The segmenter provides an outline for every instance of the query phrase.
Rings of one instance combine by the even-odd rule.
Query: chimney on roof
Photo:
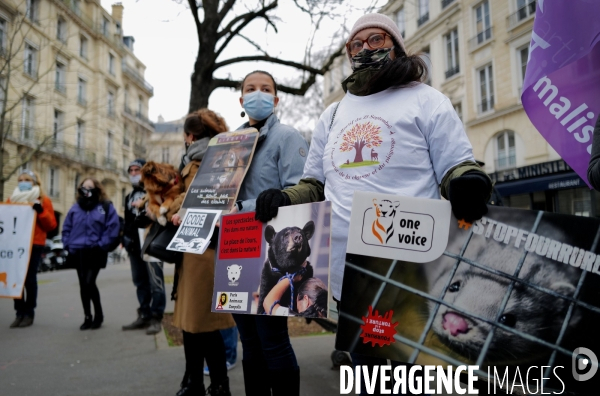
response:
[[[119,2],[112,5],[112,17],[117,23],[122,25],[123,12],[124,8],[122,4],[122,3]]]

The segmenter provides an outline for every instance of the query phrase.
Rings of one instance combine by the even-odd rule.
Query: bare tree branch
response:
[[[233,58],[228,59],[224,61],[216,63],[214,67],[215,70],[222,67],[236,63],[242,62],[253,61],[262,61],[284,65],[296,68],[300,70],[307,71],[314,74],[322,74],[325,72],[321,69],[317,69],[297,62],[284,60],[266,55],[258,55],[256,56],[245,56]]]

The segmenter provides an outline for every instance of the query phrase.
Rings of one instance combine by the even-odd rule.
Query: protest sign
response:
[[[8,204],[0,203],[0,297],[16,298],[20,298],[22,294],[32,248],[34,228],[36,219],[35,212],[29,204]]]
[[[288,316],[299,316],[324,318],[328,317],[328,295],[330,244],[331,205],[330,201],[279,208],[278,217],[264,224],[254,219],[255,212],[242,213],[222,216],[216,265],[212,311],[252,314],[266,314]]]
[[[203,254],[209,245],[217,221],[221,212],[220,210],[200,209],[188,209],[175,235],[167,248],[168,250],[199,254]]]
[[[182,205],[182,209],[193,208],[200,208],[226,210],[230,210],[235,202],[241,185],[251,161],[259,134],[256,129],[250,128],[243,130],[219,134],[210,140],[208,147],[197,173],[188,190]]]
[[[356,235],[364,232],[362,222],[350,222],[350,232],[355,242],[348,245],[335,349],[422,365],[479,365],[479,374],[485,377],[490,369],[497,369],[501,379],[507,372],[509,382],[535,389],[536,381],[544,385],[545,392],[554,389],[560,391],[563,386],[574,394],[590,394],[589,389],[598,390],[600,374],[585,382],[575,377],[577,349],[589,351],[586,358],[592,368],[600,355],[600,342],[595,332],[600,319],[600,245],[600,219],[491,206],[484,218],[472,224],[451,217],[448,239],[433,240],[444,247],[442,255],[430,262],[406,261],[406,252],[398,250],[394,257],[369,256],[363,253],[364,244],[358,245]],[[394,197],[400,203],[395,215],[400,217],[405,197]],[[424,204],[419,212],[426,215],[430,201],[422,200]],[[364,206],[353,207],[351,212],[365,212]],[[393,228],[391,240],[404,230]]]
[[[600,90],[600,74],[597,66],[600,62],[600,22],[596,16],[600,13],[600,1],[572,0],[570,1],[538,1],[522,95],[522,104],[530,120],[546,140],[587,184],[587,170],[590,157],[594,125],[600,112],[600,103],[597,99],[597,95]]]

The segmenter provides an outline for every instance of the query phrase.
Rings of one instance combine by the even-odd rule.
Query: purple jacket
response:
[[[88,212],[84,211],[76,202],[70,209],[63,223],[62,235],[62,239],[65,249],[72,252],[84,248],[89,248],[98,246],[105,250],[113,241],[119,237],[120,225],[118,216],[112,204],[109,205],[108,215],[107,216],[101,203]]]

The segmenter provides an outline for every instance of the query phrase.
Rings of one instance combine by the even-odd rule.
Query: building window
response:
[[[114,117],[115,115],[115,111],[114,104],[115,106],[114,99],[114,94],[112,91],[108,91],[107,108],[108,111],[107,112],[109,117]]]
[[[454,29],[448,34],[444,38],[446,50],[446,78],[448,78],[458,73],[459,73],[459,51],[458,30]]]
[[[417,26],[420,26],[429,20],[429,0],[418,0],[418,7],[419,17],[417,21]]]
[[[454,104],[453,105],[454,109],[458,116],[461,121],[463,121],[462,109],[462,105],[461,102],[459,102]]]
[[[85,122],[81,120],[77,120],[76,131],[76,145],[77,149],[82,149],[84,146],[85,123]]]
[[[6,81],[4,78],[0,77],[0,115],[3,111],[4,113],[4,109],[6,94],[5,89],[6,91],[5,83],[6,85]]]
[[[30,162],[24,162],[19,168],[19,174],[21,174],[28,170],[30,170],[29,163]]]
[[[515,137],[514,132],[510,131],[505,131],[496,137],[496,170],[500,170],[510,168],[516,167],[516,158]]]
[[[26,0],[26,14],[27,18],[34,22],[38,22],[38,16],[39,0]]]
[[[130,135],[129,128],[127,124],[124,124],[123,135],[123,145],[129,147],[130,143],[129,136]]]
[[[56,39],[64,43],[66,43],[67,39],[67,23],[62,17],[58,17],[57,24]]]
[[[113,151],[113,133],[112,131],[108,131],[107,138],[107,147],[106,156],[108,161],[110,161],[112,157]]]
[[[111,75],[115,75],[115,56],[109,53],[109,57],[108,70]]]
[[[55,83],[55,89],[61,93],[65,93],[66,91],[66,67],[63,63],[59,62],[56,62]]]
[[[517,22],[525,19],[532,15],[534,15],[536,10],[536,0],[517,0],[517,12],[516,14],[517,18]]]
[[[82,36],[80,36],[80,43],[79,50],[79,54],[81,58],[88,59],[88,40],[86,37]]]
[[[476,7],[475,8],[475,20],[477,37],[477,44],[480,44],[490,39],[491,37],[491,24],[489,2],[488,0],[485,0]]]
[[[424,62],[426,66],[426,78],[423,82],[428,85],[431,85],[432,80],[431,77],[431,69],[432,65],[430,56],[430,52],[429,48],[427,48],[422,51],[421,58]]]
[[[55,109],[54,111],[53,134],[52,138],[55,143],[61,140],[62,138],[62,132],[64,128],[64,113],[60,111]]]
[[[169,163],[170,161],[170,148],[168,147],[162,147],[162,162],[165,163]]]
[[[78,93],[77,97],[78,103],[84,106],[87,104],[86,99],[87,93],[86,95],[87,87],[87,81],[80,77],[78,79]]]
[[[0,55],[4,54],[6,46],[5,39],[6,41],[7,31],[7,23],[4,19],[0,18]]]
[[[102,34],[106,37],[108,37],[109,33],[109,27],[110,21],[105,17],[103,17],[102,24]]]
[[[24,69],[25,73],[32,77],[36,77],[37,73],[37,49],[31,45],[26,43],[25,46],[25,56]]]
[[[21,137],[24,139],[32,139],[34,134],[33,126],[34,124],[34,99],[27,96],[23,98],[23,107],[22,120]]]
[[[454,2],[454,0],[442,0],[442,9],[446,7],[450,4]]]
[[[48,170],[48,195],[51,197],[57,198],[59,195],[59,170],[51,166]]]
[[[137,113],[140,118],[143,116],[143,100],[142,96],[138,96],[138,108]]]
[[[523,86],[526,70],[528,60],[529,50],[529,46],[525,46],[517,50],[518,65],[519,69],[518,71],[519,75],[519,96],[522,92]]]
[[[479,87],[480,103],[478,107],[479,113],[484,113],[493,110],[494,106],[494,96],[493,79],[492,66],[491,64],[482,68],[477,71]]]
[[[398,27],[402,37],[404,38],[405,34],[405,11],[403,7],[396,12],[396,23]]]

